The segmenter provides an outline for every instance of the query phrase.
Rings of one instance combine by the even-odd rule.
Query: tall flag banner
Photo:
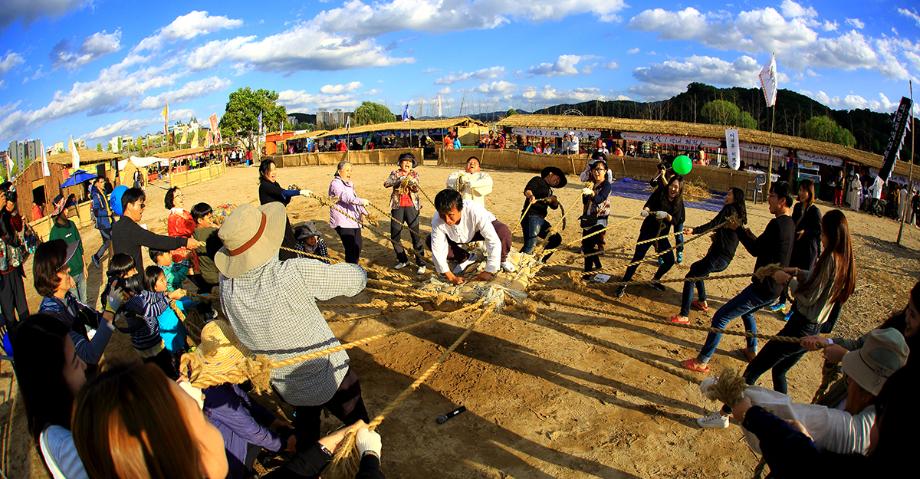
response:
[[[280,133],[282,136],[283,138],[284,130],[284,121],[282,118],[280,121]]]
[[[877,176],[884,181],[888,180],[898,160],[906,135],[909,120],[911,115],[912,102],[910,98],[902,97],[900,104],[893,118],[893,130],[883,155],[884,159],[883,165]]]
[[[43,142],[40,142],[41,147],[42,163],[42,167],[43,177],[47,177],[51,175],[50,170],[48,165],[46,151],[44,147]]]
[[[80,156],[78,152],[75,144],[72,137],[70,137],[69,142],[69,148],[71,153],[72,159],[72,168],[75,172],[79,168],[80,164]]]
[[[775,106],[778,88],[777,71],[775,55],[771,54],[770,62],[764,66],[759,75],[759,77],[767,106],[771,108]]]
[[[209,148],[213,146],[213,139],[212,132],[209,128],[206,138],[206,146]]]
[[[402,121],[408,121],[409,119],[409,114],[408,112],[409,104],[407,103],[402,113]]]
[[[263,122],[262,111],[260,111],[258,118],[258,132],[260,140],[261,141],[265,141],[262,139],[263,133]]]
[[[196,123],[191,126],[193,132],[192,135],[191,143],[190,148],[197,148],[199,145],[199,131],[198,124]]]
[[[183,145],[188,143],[188,126],[186,125],[181,126],[182,134],[179,144],[183,144]]]
[[[14,167],[14,164],[11,156],[7,154],[6,158],[6,162],[7,178],[9,181],[12,177],[12,171]]]
[[[164,107],[161,113],[162,118],[163,116],[164,122],[164,135],[168,135],[168,125],[169,111],[168,102],[167,102]]]
[[[210,128],[213,133],[213,137],[212,138],[215,143],[220,143],[221,141],[219,126],[219,122],[216,113],[212,113],[209,117]]]
[[[437,100],[437,115],[439,118],[442,117],[442,100],[440,95],[438,95]]]
[[[346,114],[345,126],[346,130],[346,134],[348,134],[350,130],[350,116]]]
[[[726,147],[729,167],[737,171],[740,167],[741,156],[740,149],[739,133],[737,129],[733,128],[725,129]]]

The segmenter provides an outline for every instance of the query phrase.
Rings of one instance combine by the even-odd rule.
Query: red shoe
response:
[[[680,362],[682,367],[689,370],[702,373],[707,373],[711,370],[707,363],[702,363],[693,358]]]
[[[704,312],[708,312],[709,308],[707,303],[705,302],[701,302],[697,300],[693,300],[691,303],[691,308],[698,311]]]
[[[685,316],[682,316],[678,314],[677,314],[670,316],[670,320],[672,323],[683,324],[689,324],[690,322],[689,318]]]

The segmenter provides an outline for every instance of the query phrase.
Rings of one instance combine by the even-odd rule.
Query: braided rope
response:
[[[802,338],[796,337],[763,334],[759,333],[741,332],[720,328],[701,326],[690,324],[674,323],[667,319],[663,319],[639,317],[626,317],[624,318],[640,321],[681,328],[696,330],[711,333],[737,336],[741,336],[747,338],[755,338],[765,340],[773,340],[790,343],[799,343]],[[607,315],[611,315],[611,312],[596,308],[585,306],[581,304],[577,306],[570,305],[556,301],[537,291],[533,296],[537,300],[553,303],[565,307]]]
[[[731,279],[748,278],[752,275],[749,273],[734,273],[732,274],[678,278],[655,280],[610,281],[602,284],[613,286],[648,285],[671,283],[677,283]],[[584,283],[584,280],[580,277],[584,274],[604,274],[599,270],[597,271],[585,272],[571,271],[567,273],[561,273],[549,277],[556,279],[563,279],[566,275],[575,282]],[[541,288],[531,289],[537,291],[551,289],[547,287]]]
[[[473,331],[481,323],[494,311],[494,305],[489,305],[464,331],[426,370],[397,396],[387,404],[384,408],[368,425],[368,429],[373,431],[409,397],[415,391],[432,376],[435,372]],[[359,459],[355,445],[356,431],[352,430],[346,436],[338,447],[328,467],[324,470],[323,477],[332,479],[345,478],[354,478],[357,471]]]

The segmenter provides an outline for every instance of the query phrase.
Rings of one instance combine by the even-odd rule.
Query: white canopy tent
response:
[[[160,166],[169,167],[169,161],[170,160],[156,157],[141,157],[131,156],[129,159],[119,160],[118,165],[119,172],[120,171],[124,170],[129,161],[137,168],[144,168],[158,162]]]

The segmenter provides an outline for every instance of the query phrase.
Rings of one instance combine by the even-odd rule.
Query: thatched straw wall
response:
[[[421,163],[423,156],[423,150],[419,148],[397,148],[393,149],[366,150],[343,152],[302,153],[298,154],[268,156],[264,158],[274,160],[277,167],[282,167],[326,165],[335,165],[347,157],[352,164],[395,164],[400,155],[407,152],[412,152]]]

